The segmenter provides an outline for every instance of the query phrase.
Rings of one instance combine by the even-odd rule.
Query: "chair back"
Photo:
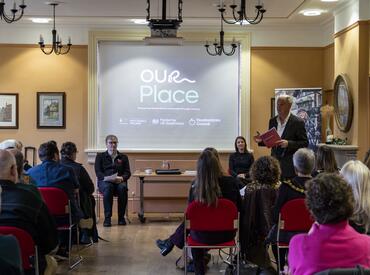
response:
[[[360,266],[356,266],[358,267],[350,268],[343,268],[329,269],[316,273],[316,275],[370,275],[370,269],[365,269],[362,267]]]
[[[186,224],[188,224],[190,230],[201,231],[221,231],[236,230],[238,226],[237,222],[238,218],[238,212],[237,208],[234,203],[229,200],[220,198],[218,201],[216,206],[208,206],[204,204],[197,201],[194,201],[189,204],[186,210],[186,219],[191,222]]]
[[[289,201],[284,204],[280,211],[279,220],[279,229],[286,231],[295,231],[308,232],[312,225],[314,221],[312,217],[305,204],[305,199],[300,198],[298,199],[294,199]]]
[[[48,208],[51,215],[56,216],[63,216],[69,214],[69,199],[67,195],[62,189],[54,187],[40,187],[38,188],[44,200],[44,201]]]
[[[33,239],[31,235],[26,231],[22,229],[16,227],[10,226],[0,226],[0,235],[13,235],[18,241],[21,253],[22,263],[23,269],[25,270],[29,270],[33,268],[34,267],[33,262],[35,263],[35,268],[37,271],[37,253],[34,240]],[[34,261],[30,260],[34,257]]]

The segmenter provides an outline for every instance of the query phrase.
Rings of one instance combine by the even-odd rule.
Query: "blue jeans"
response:
[[[98,184],[99,191],[103,194],[103,198],[104,212],[105,218],[111,218],[112,214],[113,196],[117,196],[118,206],[118,219],[120,220],[124,219],[125,212],[126,210],[128,197],[127,192],[128,191],[127,184],[126,182],[118,184],[104,181],[99,181]]]

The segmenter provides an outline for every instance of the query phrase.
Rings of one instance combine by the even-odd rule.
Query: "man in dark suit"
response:
[[[113,198],[114,193],[118,198],[118,225],[127,225],[124,217],[128,198],[127,194],[128,190],[127,185],[127,181],[131,175],[128,157],[125,154],[121,153],[117,150],[118,144],[118,138],[114,135],[108,135],[105,140],[107,149],[106,152],[98,153],[95,160],[95,171],[98,181],[98,187],[100,192],[103,193],[103,198],[105,219],[103,225],[105,227],[111,227],[111,222]]]
[[[271,150],[271,155],[279,160],[282,172],[281,179],[287,179],[295,177],[295,172],[293,164],[293,155],[299,148],[308,147],[308,140],[304,121],[300,118],[290,113],[290,110],[294,99],[288,95],[280,95],[277,100],[277,109],[278,115],[269,120],[269,129],[275,127],[281,139]],[[261,138],[258,135],[253,138],[260,146],[264,146]]]

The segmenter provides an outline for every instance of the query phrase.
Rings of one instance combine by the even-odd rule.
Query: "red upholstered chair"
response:
[[[280,235],[283,231],[292,232],[303,233],[309,231],[314,221],[312,217],[305,204],[305,199],[301,198],[295,199],[289,201],[284,204],[280,211],[279,215],[277,237],[278,261],[280,271],[280,258],[279,260],[280,254],[279,249],[284,248],[289,248],[289,243],[285,243],[280,241]]]
[[[194,201],[188,205],[185,214],[185,235],[184,237],[185,241],[184,250],[185,270],[185,274],[187,274],[187,257],[189,248],[197,248],[216,249],[229,248],[230,252],[231,264],[233,255],[237,255],[237,267],[236,265],[237,274],[239,274],[239,256],[238,229],[239,221],[238,210],[234,203],[226,199],[219,199],[216,207],[209,207],[206,205],[196,201]],[[225,243],[215,244],[200,243],[194,240],[191,236],[186,233],[188,230],[193,231],[207,231],[211,232],[224,231],[236,231],[235,238]]]
[[[30,270],[35,269],[35,275],[39,274],[37,247],[35,244],[33,239],[30,234],[26,231],[22,229],[16,227],[8,226],[0,226],[0,235],[13,235],[18,241],[21,253],[22,261],[22,265],[24,270]]]
[[[57,225],[57,229],[60,231],[69,231],[69,268],[72,269],[78,265],[83,259],[79,253],[80,249],[79,248],[79,231],[78,224],[72,222],[71,206],[70,201],[66,193],[62,189],[54,187],[38,187],[39,190],[51,214],[56,217],[60,217],[67,216],[69,221],[65,224]],[[77,259],[72,263],[72,231],[75,226],[77,234]]]

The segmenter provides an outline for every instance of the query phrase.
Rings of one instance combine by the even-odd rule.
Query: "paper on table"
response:
[[[116,173],[115,174],[108,176],[106,176],[104,177],[104,181],[113,182],[115,182],[116,177],[117,179],[118,173]]]
[[[275,127],[272,128],[268,130],[268,131],[264,133],[259,136],[262,140],[266,147],[270,148],[275,146],[277,142],[281,141],[281,139],[278,133],[277,132]]]

